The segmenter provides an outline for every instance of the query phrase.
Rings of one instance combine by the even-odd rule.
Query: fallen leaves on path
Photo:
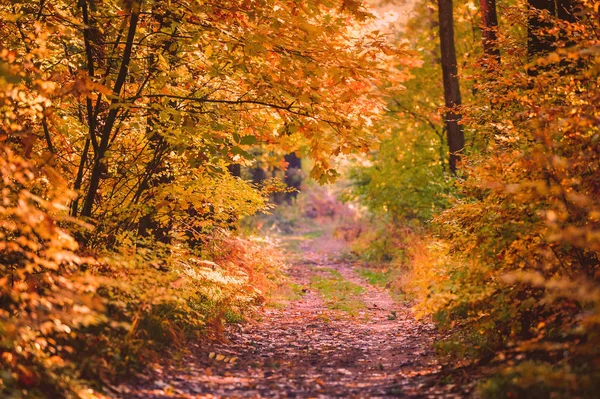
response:
[[[192,347],[191,353],[177,365],[168,365],[155,371],[152,376],[130,391],[126,397],[156,399],[179,398],[316,398],[463,397],[468,395],[473,386],[448,383],[448,377],[441,378],[443,368],[433,353],[432,344],[439,335],[431,323],[415,321],[408,305],[394,302],[385,290],[367,284],[354,270],[352,264],[333,260],[331,253],[313,250],[308,242],[288,272],[295,283],[304,287],[304,294],[281,309],[266,308],[261,322],[232,327],[226,332],[226,342],[199,343]],[[357,295],[364,305],[356,315],[331,308],[310,282],[325,273],[331,273],[363,288]]]

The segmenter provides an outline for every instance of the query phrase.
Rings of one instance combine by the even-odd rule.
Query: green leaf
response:
[[[239,147],[236,146],[232,148],[231,151],[234,155],[239,155],[247,159],[251,159],[252,157],[250,154]]]
[[[251,135],[250,135],[240,138],[242,139],[238,142],[242,145],[251,145],[255,143],[256,141],[256,137]]]

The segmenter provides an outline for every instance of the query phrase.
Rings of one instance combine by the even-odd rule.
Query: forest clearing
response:
[[[600,0],[87,0],[0,0],[0,399],[319,398],[597,398],[600,385]]]

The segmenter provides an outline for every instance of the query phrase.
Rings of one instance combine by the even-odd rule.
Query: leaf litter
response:
[[[126,399],[209,398],[455,398],[471,397],[474,389],[474,376],[462,366],[444,364],[435,354],[432,344],[443,336],[430,321],[416,321],[408,304],[395,302],[385,289],[368,284],[359,274],[353,263],[338,260],[336,256],[343,247],[339,242],[332,242],[330,246],[324,241],[339,241],[331,237],[321,238],[301,244],[288,272],[293,283],[303,288],[303,295],[295,297],[283,307],[266,308],[259,322],[229,326],[222,341],[193,343],[188,354],[182,359],[153,367],[153,372],[126,389]],[[364,304],[356,314],[329,305],[314,284],[315,278],[334,275],[362,288],[355,299]]]

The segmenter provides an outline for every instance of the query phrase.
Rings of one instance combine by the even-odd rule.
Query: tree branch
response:
[[[52,143],[46,118],[45,116],[42,120],[42,124],[46,141],[48,146],[49,151],[53,154],[55,153],[55,150]]]

